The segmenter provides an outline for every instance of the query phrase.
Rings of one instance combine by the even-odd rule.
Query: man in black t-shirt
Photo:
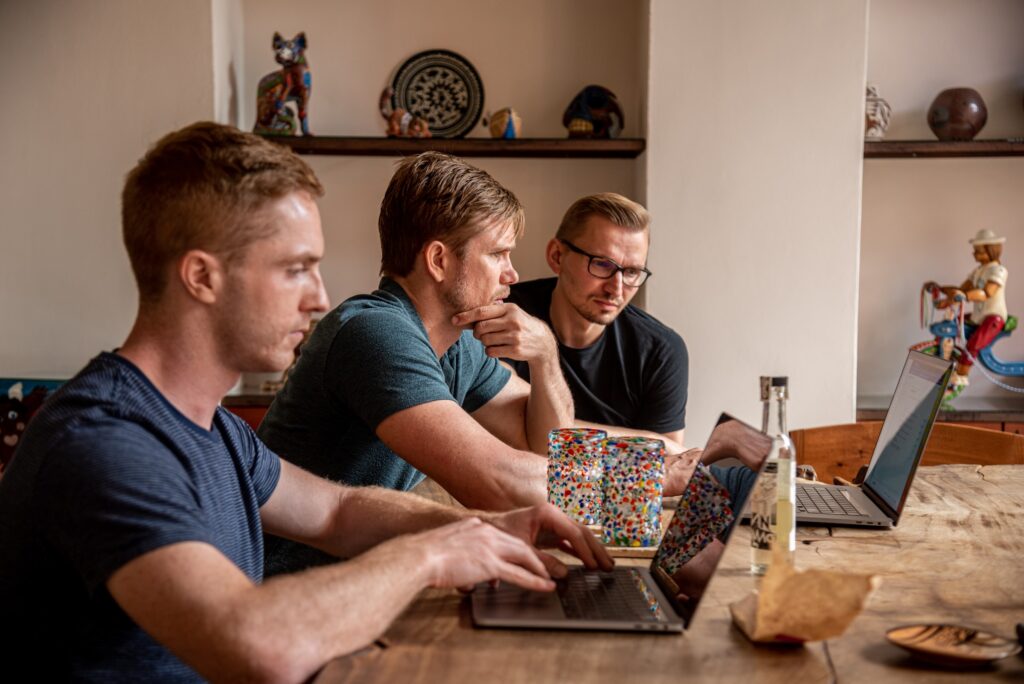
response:
[[[560,362],[575,405],[577,424],[602,428],[613,434],[641,434],[666,440],[666,495],[677,493],[687,484],[698,460],[709,465],[728,455],[723,449],[704,454],[701,449],[683,450],[688,378],[688,352],[681,336],[630,302],[651,273],[646,267],[649,244],[649,215],[643,206],[618,194],[604,193],[581,198],[568,209],[546,252],[547,262],[557,277],[513,284],[509,301],[550,325],[558,341]],[[711,466],[712,475],[725,486],[734,502],[746,498],[756,475],[749,468]],[[529,379],[529,369],[525,364],[505,359],[522,378]]]
[[[617,433],[632,432],[655,435],[668,440],[669,451],[683,442],[688,378],[688,354],[681,336],[630,302],[651,273],[646,267],[649,242],[649,214],[640,204],[611,192],[581,198],[570,207],[546,251],[547,262],[557,277],[513,284],[509,300],[547,323],[556,334],[563,373],[573,395],[577,420],[611,428]],[[528,364],[508,360],[518,374],[529,381]]]

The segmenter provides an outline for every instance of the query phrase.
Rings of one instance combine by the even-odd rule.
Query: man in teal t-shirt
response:
[[[402,160],[386,191],[379,216],[383,277],[376,292],[348,299],[318,323],[258,432],[277,454],[313,472],[351,484],[409,489],[427,474],[466,506],[497,511],[543,501],[546,496],[546,434],[553,428],[573,425],[573,402],[560,368],[556,341],[546,325],[503,300],[518,277],[509,257],[524,224],[523,210],[515,196],[485,172],[451,156],[430,152]],[[498,358],[512,358],[529,364],[532,384],[518,378],[499,363]],[[271,572],[303,565],[277,561],[289,554],[268,550],[268,566]]]

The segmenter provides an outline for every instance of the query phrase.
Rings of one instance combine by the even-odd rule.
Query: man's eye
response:
[[[296,276],[306,272],[309,270],[308,266],[303,265],[301,266],[296,266],[288,268],[287,271],[288,275]]]
[[[595,259],[593,262],[596,267],[605,270],[614,270],[618,267],[615,263],[608,260]]]
[[[633,268],[623,268],[623,276],[626,278],[637,278],[640,274],[640,270]]]

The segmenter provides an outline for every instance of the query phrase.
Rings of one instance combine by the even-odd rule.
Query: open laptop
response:
[[[733,501],[731,495],[701,467],[695,471],[663,536],[661,544],[649,567],[617,567],[611,572],[588,571],[580,566],[573,566],[554,592],[532,592],[506,583],[496,588],[480,584],[472,594],[472,614],[475,625],[482,627],[568,629],[582,630],[680,632],[688,627],[723,554],[738,511],[742,511],[745,501]],[[770,450],[771,440],[758,431],[723,413],[708,441],[708,450],[714,446],[746,452],[746,460],[759,472]]]
[[[797,487],[797,523],[805,525],[892,527],[898,522],[937,415],[952,369],[952,362],[911,350],[908,355],[879,435],[864,482],[860,487],[800,483]]]

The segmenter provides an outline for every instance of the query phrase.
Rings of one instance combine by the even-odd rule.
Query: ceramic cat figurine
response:
[[[306,34],[302,31],[291,40],[284,40],[276,31],[272,39],[275,59],[283,68],[265,75],[259,82],[257,97],[257,114],[254,132],[275,135],[295,135],[297,131],[295,116],[287,103],[295,103],[302,135],[310,135],[307,118],[307,111],[311,90],[311,76],[304,52],[307,46]]]

